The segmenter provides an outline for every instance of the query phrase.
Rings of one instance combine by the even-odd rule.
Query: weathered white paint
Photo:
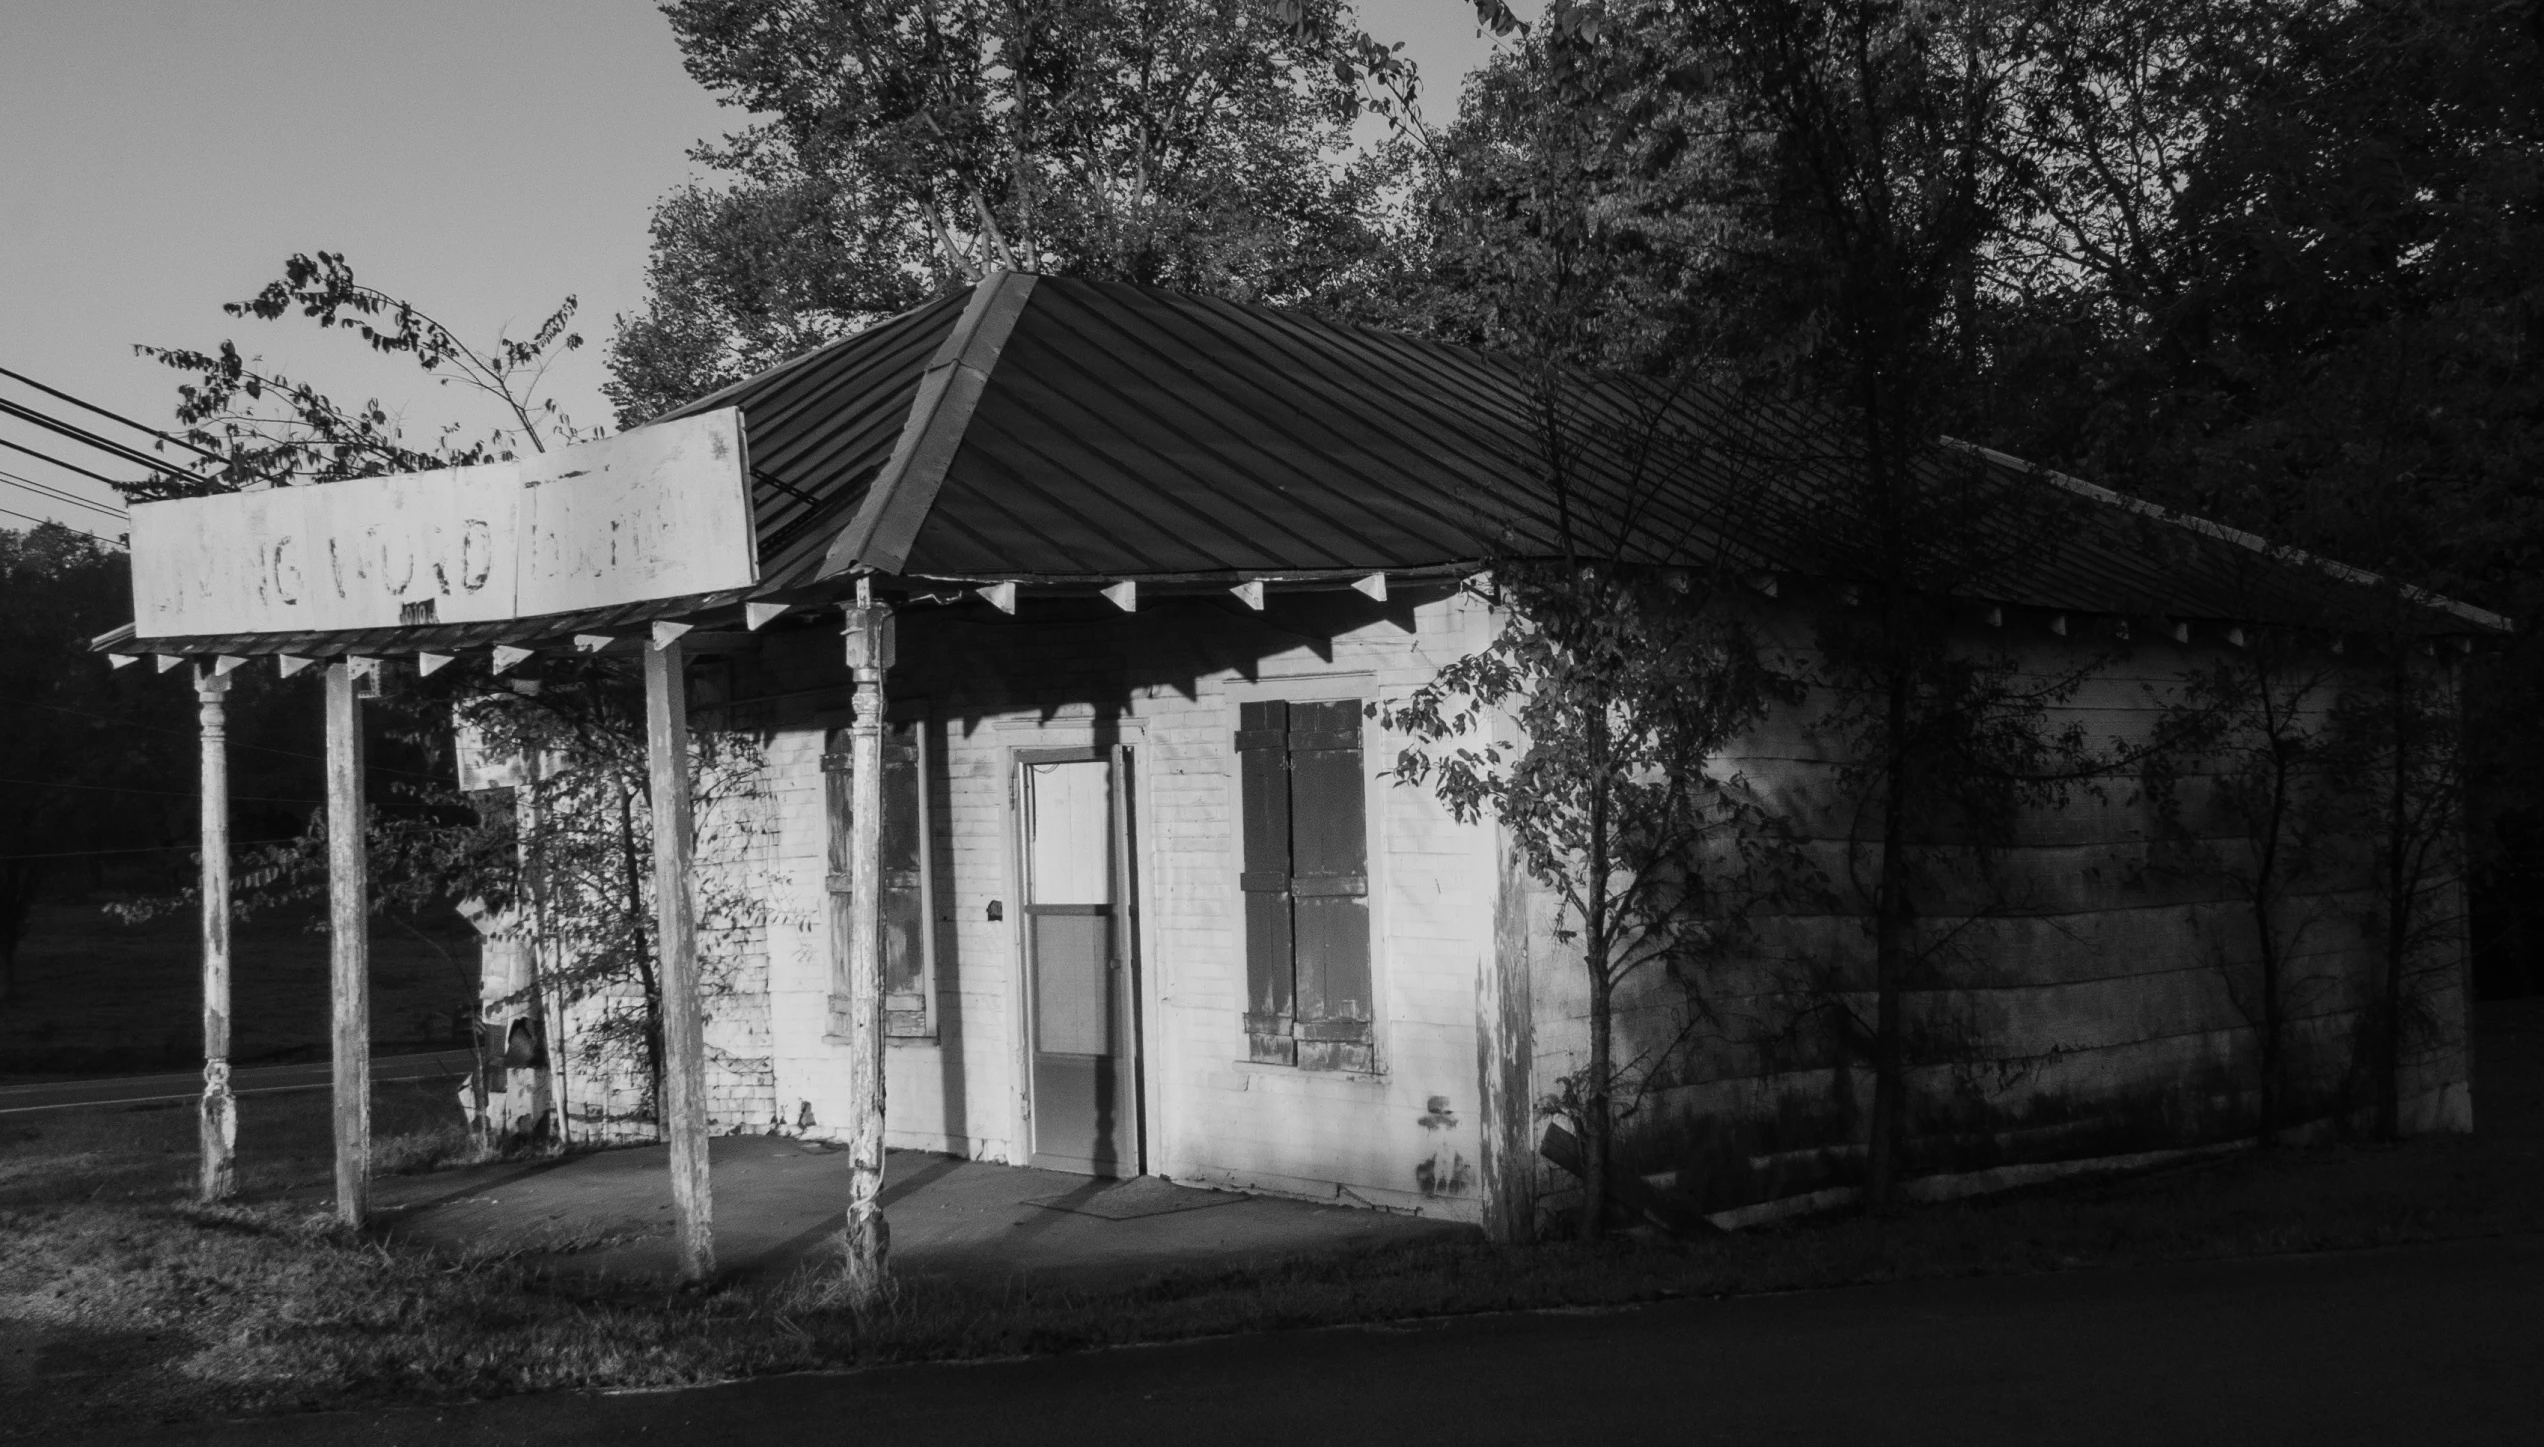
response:
[[[758,579],[740,415],[727,409],[510,461],[465,468],[134,505],[131,536],[137,637],[381,628],[424,623],[488,622],[747,587]]]
[[[888,1081],[883,1065],[882,976],[883,924],[881,888],[883,737],[886,721],[885,675],[895,661],[897,629],[891,610],[874,605],[861,581],[857,605],[847,610],[843,657],[855,684],[855,717],[851,729],[851,925],[847,958],[838,972],[847,1001],[845,1134],[850,1148],[850,1178],[842,1238],[844,1281],[850,1301],[861,1310],[878,1301],[886,1286],[888,1239],[881,1198],[886,1160]]]
[[[701,1282],[714,1274],[708,1130],[695,906],[692,890],[693,807],[684,655],[677,645],[645,652],[643,661],[654,874],[654,912],[662,998],[664,1132],[669,1144],[675,1232],[682,1279]]]
[[[368,881],[363,770],[364,748],[361,699],[351,659],[339,659],[326,667],[324,700],[331,999],[332,1120],[336,1219],[342,1226],[359,1227],[366,1221],[370,1167],[370,1011]]]
[[[1097,905],[1112,903],[1112,865],[1102,847],[1111,810],[1111,776],[1109,763],[1099,761],[1026,764],[1031,780],[1021,796],[1028,863],[1028,891],[1031,903]]]
[[[200,872],[202,1007],[204,1085],[199,1118],[200,1163],[197,1199],[208,1204],[236,1193],[235,1147],[237,1120],[230,1065],[232,995],[231,984],[230,805],[226,748],[226,695],[232,684],[219,670],[196,670],[200,731]]]

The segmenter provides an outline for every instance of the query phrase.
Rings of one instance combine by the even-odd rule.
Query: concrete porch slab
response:
[[[1218,1268],[1280,1256],[1342,1252],[1473,1231],[1470,1225],[1359,1208],[1196,1189],[1148,1177],[1118,1182],[898,1150],[888,1155],[884,1199],[896,1274],[912,1279],[928,1277],[1082,1285],[1128,1285],[1174,1269]],[[514,1253],[561,1270],[627,1280],[669,1280],[675,1267],[666,1148],[649,1145],[374,1181],[376,1219],[390,1235],[453,1250]],[[767,1284],[822,1258],[841,1223],[847,1192],[847,1156],[782,1137],[733,1135],[711,1141],[713,1217],[720,1280]]]

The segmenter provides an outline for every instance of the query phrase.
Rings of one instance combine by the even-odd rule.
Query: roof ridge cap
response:
[[[783,374],[803,368],[829,352],[866,339],[879,330],[919,315],[938,305],[944,298],[935,298],[876,319],[857,329],[781,359],[745,376],[646,419],[625,431],[693,415],[729,404],[729,399]]]
[[[1000,270],[977,282],[963,312],[921,374],[916,394],[892,454],[868,488],[855,516],[833,541],[816,578],[828,578],[861,567],[887,573],[900,572],[939,491],[1002,350],[1034,289],[1037,273]]]

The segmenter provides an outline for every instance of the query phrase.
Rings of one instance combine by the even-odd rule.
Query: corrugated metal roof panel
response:
[[[866,486],[892,452],[915,394],[919,373],[963,309],[967,294],[956,293],[784,363],[665,415],[661,420],[729,406],[740,407],[745,419],[763,594],[788,590],[812,582],[833,537],[863,500]]]

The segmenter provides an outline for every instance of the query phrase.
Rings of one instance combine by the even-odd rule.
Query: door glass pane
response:
[[[1110,1002],[1107,989],[1111,917],[1098,914],[1032,915],[1036,1019],[1035,1048],[1042,1053],[1112,1055]]]
[[[1109,904],[1111,900],[1110,839],[1110,765],[1101,759],[1081,762],[1038,763],[1027,766],[1028,900],[1030,904]]]

